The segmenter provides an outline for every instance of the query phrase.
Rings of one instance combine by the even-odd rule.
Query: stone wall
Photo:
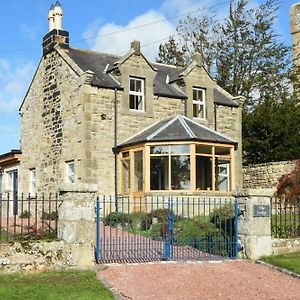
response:
[[[283,175],[292,172],[295,166],[295,161],[283,161],[279,162],[275,162],[253,165],[247,166],[243,168],[243,175],[244,179],[243,186],[245,188],[257,189],[262,188],[272,188],[274,192],[279,179]]]
[[[63,182],[65,175],[65,161],[71,160],[77,155],[78,147],[80,143],[78,134],[82,129],[82,125],[81,115],[77,112],[80,108],[80,98],[81,78],[70,68],[56,51],[53,51],[42,58],[34,78],[27,94],[21,108],[21,146],[23,155],[20,168],[20,191],[25,193],[29,192],[29,170],[36,167],[37,185],[37,192],[56,192],[59,185]]]
[[[0,272],[36,272],[50,270],[64,269],[73,266],[75,263],[71,245],[61,241],[55,242],[26,242],[4,243],[0,243]]]
[[[282,254],[296,252],[300,251],[300,238],[297,238],[293,239],[272,239],[272,250],[273,254],[277,255],[278,254]]]
[[[261,189],[259,190],[246,190],[239,192],[235,195],[238,200],[239,208],[240,211],[238,221],[238,234],[241,250],[239,253],[239,257],[255,260],[263,256],[268,256],[272,254],[271,221],[270,215],[266,216],[257,216],[254,212],[255,205],[270,206],[270,197],[273,191],[269,189]]]

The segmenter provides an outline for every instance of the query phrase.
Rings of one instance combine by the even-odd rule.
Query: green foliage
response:
[[[300,210],[300,160],[297,160],[295,166],[294,170],[289,174],[285,174],[280,177],[277,186],[276,196],[283,197],[286,204],[289,204],[298,205],[298,206]]]
[[[66,272],[51,272],[35,274],[10,274],[0,275],[0,298],[7,300],[41,299],[46,300],[51,299],[62,300],[69,299],[80,300],[87,299],[92,300],[96,299],[103,300],[114,299],[112,294],[96,277],[96,273],[89,271],[70,271]]]
[[[296,252],[294,253],[290,253],[286,254],[276,255],[261,258],[262,260],[266,262],[274,265],[280,267],[287,269],[296,273],[300,275],[300,252]]]
[[[19,218],[24,219],[28,219],[33,215],[26,210],[22,212],[19,216]]]
[[[190,63],[192,54],[197,51],[202,54],[204,66],[217,82],[221,86],[234,96],[245,96],[245,101],[243,115],[243,134],[244,164],[252,164],[282,160],[289,160],[298,158],[300,151],[300,107],[293,98],[291,86],[297,86],[297,71],[292,72],[292,65],[291,48],[284,45],[276,33],[275,26],[280,0],[266,0],[261,4],[255,7],[251,6],[249,0],[231,0],[227,16],[219,23],[214,16],[213,11],[197,16],[189,16],[179,22],[177,29],[178,38],[171,37],[168,42],[160,46],[159,61],[181,65]]]
[[[41,219],[44,220],[58,220],[58,212],[56,211],[46,212],[44,211],[42,214],[42,215]]]
[[[156,60],[157,62],[174,65],[180,66],[184,66],[185,64],[185,54],[187,50],[183,45],[181,48],[175,40],[174,37],[170,36],[168,42],[159,46],[159,52],[158,57]]]
[[[127,222],[128,218],[128,216],[119,212],[110,212],[104,219],[104,225],[114,226],[123,224]]]
[[[253,112],[249,113],[244,113],[243,134],[244,138],[243,142],[244,154],[244,162],[247,164],[253,164],[274,161],[291,160],[299,158],[300,148],[300,105],[297,106],[297,101],[292,99],[287,99],[280,102],[274,102],[271,97],[269,100],[256,106]]]
[[[130,225],[132,229],[143,230],[149,230],[152,224],[152,219],[151,215],[144,212],[134,212],[130,214]]]

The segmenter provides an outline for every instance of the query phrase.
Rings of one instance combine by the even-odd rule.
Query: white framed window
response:
[[[0,174],[0,194],[4,193],[3,192],[3,185],[2,187],[3,183],[3,174]]]
[[[16,170],[11,170],[13,171],[9,171],[5,174],[7,175],[6,185],[6,189],[9,191],[11,191],[16,192],[18,189],[18,171]]]
[[[66,164],[66,182],[69,183],[74,183],[75,181],[75,165],[73,160],[71,161],[67,161]]]
[[[229,162],[225,161],[218,161],[217,165],[218,183],[218,190],[221,191],[229,191],[230,189],[230,173],[229,175],[230,171]]]
[[[206,119],[206,93],[205,89],[199,88],[193,88],[193,117],[195,118],[202,119]]]
[[[129,110],[142,111],[142,113],[145,109],[145,80],[140,78],[129,77]]]
[[[29,173],[30,181],[29,190],[30,194],[34,195],[36,192],[36,169],[34,168],[29,170],[30,174]]]

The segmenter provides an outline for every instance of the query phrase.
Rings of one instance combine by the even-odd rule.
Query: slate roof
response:
[[[119,145],[118,147],[122,147],[140,143],[151,142],[174,141],[198,141],[213,142],[236,145],[238,143],[236,141],[207,127],[197,123],[190,119],[186,117],[181,115],[177,115],[166,119],[154,124],[128,139]]]
[[[107,69],[114,68],[114,63],[121,58],[120,56],[104,53],[99,53],[94,51],[71,48],[64,49],[69,56],[84,72],[90,70],[94,72],[94,76],[91,83],[94,86],[102,88],[117,89],[121,90],[123,88],[119,82],[110,74],[105,72],[106,67]],[[177,67],[156,63],[150,63],[157,71],[154,81],[154,93],[155,95],[181,99],[186,99],[187,97],[184,92],[179,89],[174,82],[185,69],[181,67]],[[215,88],[214,91],[214,102],[223,105],[236,107],[238,105],[232,100],[233,99]],[[167,76],[169,76],[169,84],[167,81]]]

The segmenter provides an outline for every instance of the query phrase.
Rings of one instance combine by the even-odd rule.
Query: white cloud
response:
[[[84,37],[87,38],[91,36],[99,36],[98,38],[89,40],[89,43],[93,50],[112,53],[118,55],[122,55],[129,51],[130,47],[130,42],[134,40],[139,40],[142,46],[167,37],[175,33],[175,26],[169,22],[160,22],[156,24],[152,24],[148,26],[144,26],[136,29],[132,29],[148,23],[152,23],[159,20],[165,20],[165,16],[161,13],[153,10],[150,10],[144,14],[136,17],[124,26],[118,25],[114,23],[106,23],[98,29],[93,31],[92,33],[90,28],[84,33]],[[147,58],[154,59],[159,43],[160,42],[144,47],[143,52]],[[115,34],[109,34],[113,32]]]
[[[155,10],[150,10],[141,15],[135,17],[125,25],[110,23],[103,24],[100,20],[96,20],[89,25],[83,36],[91,48],[96,51],[105,52],[122,55],[129,51],[130,47],[130,42],[136,39],[141,41],[142,51],[149,60],[154,60],[158,52],[158,46],[171,35],[176,34],[176,27],[179,20],[183,18],[185,14],[193,12],[197,11],[197,14],[203,14],[207,12],[208,8],[212,8],[216,12],[217,16],[223,18],[228,9],[228,2],[226,3],[222,0],[204,0],[200,2],[197,0],[165,0],[159,9]],[[137,28],[139,26],[161,20],[166,21]],[[154,43],[144,47],[142,46],[150,43]],[[90,38],[96,36],[99,38]]]
[[[34,66],[31,62],[21,63],[12,64],[5,60],[1,59],[0,60],[0,113],[16,113],[22,101],[29,84],[34,72]]]

